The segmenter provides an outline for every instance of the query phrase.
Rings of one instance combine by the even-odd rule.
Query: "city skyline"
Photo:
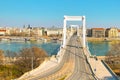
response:
[[[5,27],[10,26],[14,27],[15,26],[19,27],[23,27],[23,25],[27,25],[29,24],[32,26],[39,26],[50,27],[54,26],[61,27],[63,26],[63,21],[64,15],[77,16],[86,16],[87,23],[87,27],[108,27],[112,27],[114,26],[120,28],[120,22],[119,24],[120,18],[120,12],[119,7],[120,7],[119,3],[120,1],[118,0],[115,1],[111,0],[74,0],[53,0],[3,0],[1,1],[0,2],[0,27]]]

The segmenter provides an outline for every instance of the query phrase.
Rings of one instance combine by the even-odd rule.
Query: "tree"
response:
[[[4,51],[2,50],[0,50],[0,65],[2,65],[3,64],[4,54],[3,55]]]
[[[32,52],[32,54],[34,65],[33,63],[34,67],[34,68],[38,66],[39,66],[39,64],[43,62],[46,56],[47,57],[48,56],[44,50],[37,47],[33,47],[31,48]]]
[[[4,61],[6,61],[6,64],[13,64],[14,63],[14,59],[17,55],[17,53],[9,50],[6,50],[5,53],[6,53],[5,57],[8,59]]]
[[[109,51],[106,56],[106,61],[111,64],[118,62],[120,62],[120,43],[116,44],[112,44],[111,46],[111,49]]]
[[[117,74],[119,74],[120,76],[120,47],[120,43],[116,43],[118,44],[112,44],[111,47],[110,51],[107,53],[105,60],[112,69],[115,70],[119,71]]]
[[[48,56],[44,50],[37,47],[33,47],[31,48],[24,48],[21,50],[20,51],[18,57],[17,55],[17,60],[15,61],[15,65],[18,70],[20,73],[18,76],[19,76],[28,71],[32,69],[33,68],[35,68],[39,66],[40,64],[41,63],[42,63],[47,56]]]

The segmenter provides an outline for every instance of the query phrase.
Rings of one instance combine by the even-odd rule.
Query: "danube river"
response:
[[[3,51],[9,50],[10,51],[17,52],[23,48],[29,47],[27,48],[34,46],[36,46],[45,50],[50,56],[56,54],[57,54],[58,50],[59,50],[60,44],[59,43],[55,43],[51,42],[47,43],[31,42],[0,42],[0,49],[5,50]],[[110,48],[111,42],[88,42],[89,49],[92,55],[103,56],[105,56],[108,52]]]
[[[4,52],[8,50],[13,52],[17,52],[16,53],[22,49],[23,48],[29,48],[33,46],[36,46],[45,50],[48,54],[49,55],[51,56],[52,55],[56,54],[58,52],[60,45],[59,43],[55,43],[51,42],[47,43],[33,42],[9,42],[5,41],[7,42],[0,42],[0,49],[3,50],[4,50]],[[7,54],[5,53],[4,53],[5,55]],[[12,55],[12,54],[11,53],[11,55]]]
[[[110,42],[104,42],[100,41],[102,42],[88,42],[89,49],[92,55],[103,56],[105,56],[108,52],[110,49]]]

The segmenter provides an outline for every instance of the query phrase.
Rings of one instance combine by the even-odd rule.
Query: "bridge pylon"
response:
[[[82,46],[84,49],[86,46],[86,23],[85,16],[64,16],[64,20],[63,29],[63,41],[62,46],[64,49],[66,45],[66,41],[67,35],[66,34],[67,30],[66,25],[67,25],[67,21],[82,21],[82,28],[83,26],[82,31],[82,41],[83,45]],[[78,34],[77,34],[78,36],[80,35]],[[78,29],[79,29],[79,28],[78,27]]]

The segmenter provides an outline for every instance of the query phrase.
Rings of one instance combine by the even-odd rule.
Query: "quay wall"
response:
[[[120,38],[99,38],[91,37],[87,37],[87,41],[93,41],[91,42],[96,41],[120,41]]]

